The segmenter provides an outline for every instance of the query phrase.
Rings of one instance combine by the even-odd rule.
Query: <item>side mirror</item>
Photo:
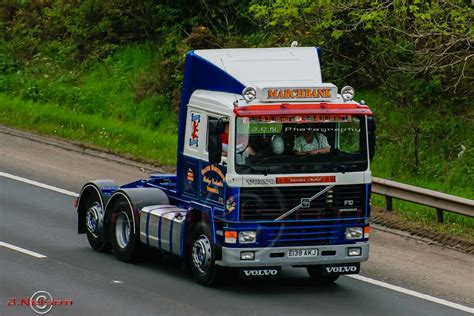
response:
[[[375,155],[376,145],[376,120],[374,116],[368,116],[367,119],[368,127],[369,157],[371,161],[374,157]]]
[[[221,135],[225,129],[225,123],[220,119],[210,119],[208,123],[208,133],[209,137],[208,141],[208,145],[209,163],[212,164],[217,164],[221,162],[222,152],[222,148]]]

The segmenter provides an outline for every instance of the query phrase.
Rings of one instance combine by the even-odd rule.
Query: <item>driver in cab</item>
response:
[[[325,154],[330,152],[331,147],[328,142],[327,138],[321,133],[316,133],[314,130],[308,129],[300,136],[295,138],[295,142],[293,148],[294,153],[299,156],[304,155],[308,155]]]

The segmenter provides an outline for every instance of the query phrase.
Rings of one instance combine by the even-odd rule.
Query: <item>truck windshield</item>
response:
[[[241,174],[278,174],[301,173],[322,173],[356,171],[364,171],[368,168],[365,117],[361,116],[339,115],[312,115],[314,116],[288,117],[239,117],[236,124],[235,153],[236,171]]]

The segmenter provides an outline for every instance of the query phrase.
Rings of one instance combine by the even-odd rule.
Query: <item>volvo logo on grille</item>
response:
[[[310,198],[302,198],[301,201],[301,208],[309,208],[311,204],[311,202]]]

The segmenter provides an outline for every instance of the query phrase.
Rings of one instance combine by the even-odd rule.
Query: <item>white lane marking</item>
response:
[[[46,189],[50,190],[67,195],[75,197],[79,196],[77,193],[66,190],[60,188],[45,184],[32,180],[20,177],[10,174],[4,172],[0,172],[0,176],[15,180],[29,184]]]
[[[118,284],[123,284],[124,282],[125,281],[117,280],[112,280],[111,283]]]
[[[31,251],[14,245],[0,241],[0,247],[3,247],[26,254],[32,256],[36,258],[47,258],[47,256]]]
[[[442,299],[425,294],[421,293],[394,285],[373,279],[360,275],[346,275],[349,277],[361,281],[382,287],[415,297],[443,305],[463,311],[474,314],[474,308],[470,308],[470,307],[455,303]]]
[[[396,291],[405,294],[426,300],[453,308],[468,312],[474,314],[474,309],[469,307],[438,298],[411,290],[380,281],[359,275],[346,275],[349,277],[357,280],[375,285]],[[33,185],[51,190],[68,195],[76,197],[79,195],[74,192],[69,191],[45,184],[39,182],[16,176],[6,173],[0,171],[0,176],[1,176],[16,180]],[[41,256],[40,258],[47,257],[42,255],[11,245],[10,246]],[[0,242],[0,245],[5,244],[5,243]],[[22,252],[24,251],[18,250]]]

